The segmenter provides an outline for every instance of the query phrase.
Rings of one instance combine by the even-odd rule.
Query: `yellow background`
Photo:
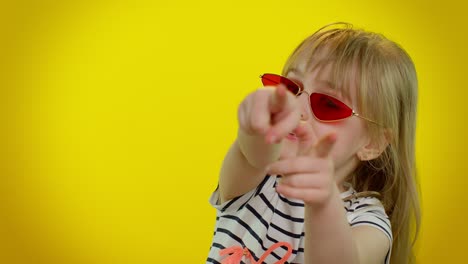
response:
[[[288,55],[301,40],[323,25],[337,21],[346,21],[373,31],[381,32],[402,45],[411,55],[417,67],[420,83],[417,141],[417,161],[422,192],[423,225],[417,248],[418,263],[462,263],[466,256],[468,229],[466,223],[468,199],[466,193],[468,161],[466,157],[468,103],[466,78],[467,46],[466,5],[454,0],[440,1],[251,1],[102,1],[16,1],[1,3],[1,83],[0,251],[0,263],[10,264],[63,263],[203,263],[209,248],[215,219],[215,211],[208,205],[208,198],[216,186],[218,173],[224,154],[235,136],[237,106],[245,95],[260,86],[259,75],[265,72],[279,72]]]

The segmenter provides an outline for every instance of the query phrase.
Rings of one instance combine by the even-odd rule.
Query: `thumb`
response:
[[[309,154],[311,154],[315,155],[320,158],[324,158],[328,156],[330,153],[335,143],[337,138],[336,134],[332,132],[326,135],[319,140],[315,146],[311,148]]]

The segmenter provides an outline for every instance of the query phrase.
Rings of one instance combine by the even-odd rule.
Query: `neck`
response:
[[[335,167],[335,177],[338,189],[341,192],[347,191],[346,190],[343,184],[351,179],[353,174],[357,167],[359,163],[359,159],[353,158],[354,159],[344,163],[343,166],[339,166]]]

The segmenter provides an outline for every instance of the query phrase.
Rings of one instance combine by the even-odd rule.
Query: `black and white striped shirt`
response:
[[[247,248],[252,256],[257,261],[268,248],[280,241],[288,242],[293,247],[293,252],[286,263],[304,263],[304,206],[303,201],[287,198],[277,193],[275,188],[279,176],[266,176],[257,188],[247,193],[218,205],[219,197],[218,189],[213,193],[209,201],[217,210],[216,224],[212,243],[206,263],[220,263],[225,256],[221,257],[218,251],[233,246],[239,246]],[[351,226],[368,225],[378,228],[387,236],[392,244],[392,234],[390,222],[380,201],[373,197],[361,197],[344,202],[344,208],[348,222]],[[264,262],[268,264],[277,262],[287,253],[287,247],[280,247],[273,251]],[[349,185],[349,189],[340,194],[343,199],[356,191]],[[390,249],[384,263],[389,264]],[[249,263],[245,258],[241,263]]]

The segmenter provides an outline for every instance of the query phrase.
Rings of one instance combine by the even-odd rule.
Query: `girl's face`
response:
[[[301,112],[302,116],[301,121],[311,124],[315,140],[319,140],[326,135],[333,132],[337,135],[337,139],[332,149],[331,154],[335,167],[335,176],[339,184],[352,173],[360,162],[357,153],[365,147],[369,142],[367,133],[365,120],[354,116],[346,119],[334,122],[323,122],[316,119],[313,114],[309,102],[309,95],[313,92],[318,92],[327,94],[339,99],[352,108],[356,110],[357,101],[356,97],[357,89],[356,85],[349,86],[349,96],[345,96],[340,90],[334,88],[330,82],[331,65],[321,68],[317,67],[315,71],[306,71],[305,67],[293,69],[289,71],[286,77],[301,85],[306,93],[302,93],[298,98],[300,102]],[[297,139],[289,137],[284,140],[281,154],[281,158],[291,157],[296,155],[299,143]]]

